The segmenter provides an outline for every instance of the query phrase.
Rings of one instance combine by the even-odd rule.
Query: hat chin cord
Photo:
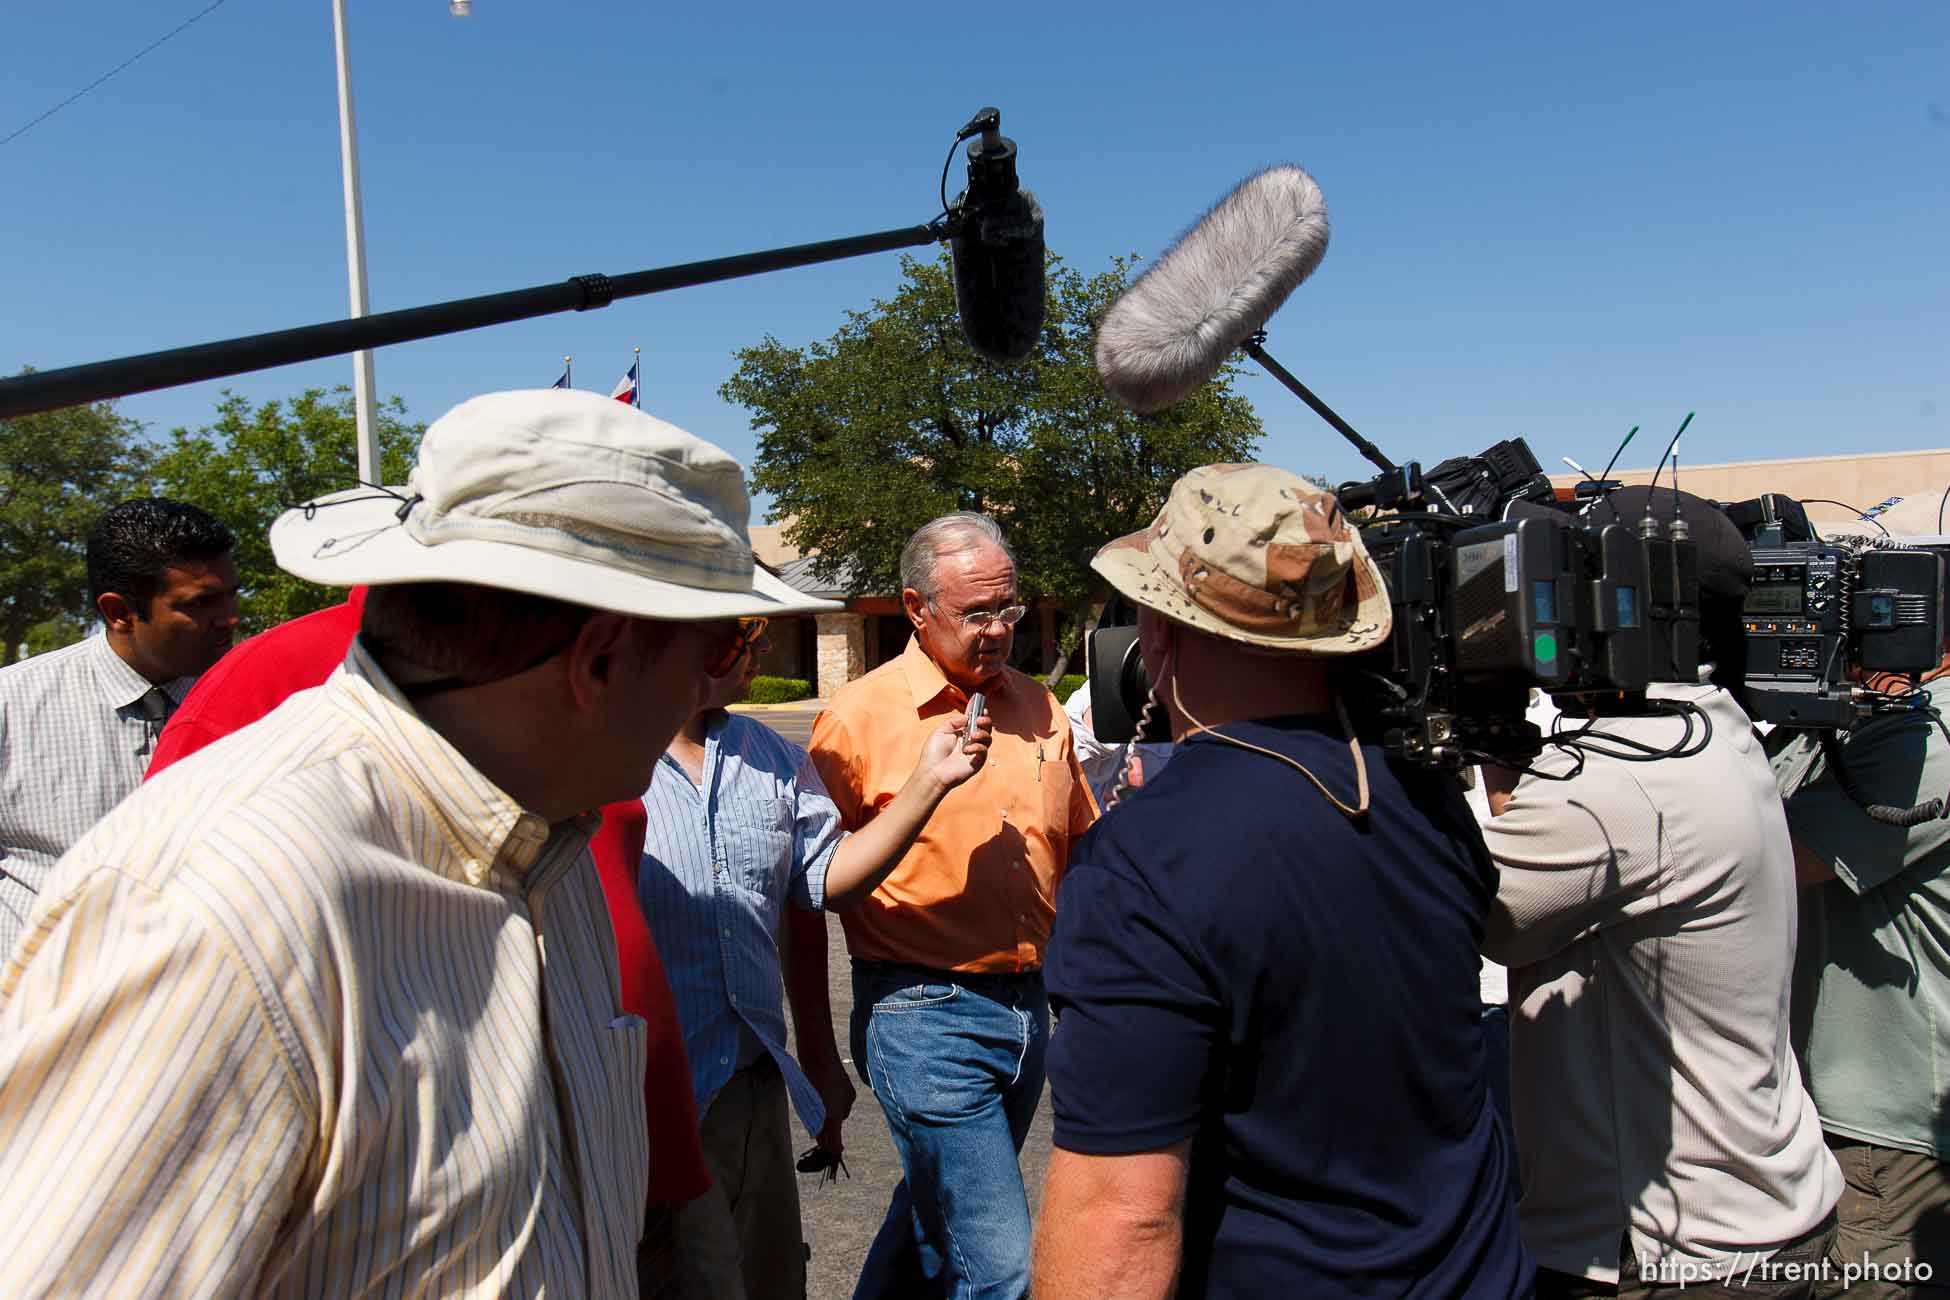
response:
[[[1221,742],[1272,758],[1300,772],[1337,810],[1350,819],[1367,816],[1370,805],[1370,790],[1364,756],[1340,691],[1333,691],[1335,708],[1352,756],[1357,780],[1357,803],[1353,807],[1341,800],[1306,766],[1286,755],[1227,734],[1199,721],[1183,702],[1176,671],[1170,672],[1171,700],[1179,714],[1192,725],[1173,739],[1181,744],[1197,734],[1209,735]],[[1144,712],[1148,715],[1158,703],[1158,689],[1153,685]]]

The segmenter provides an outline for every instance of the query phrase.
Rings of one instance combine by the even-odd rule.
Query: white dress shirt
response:
[[[143,705],[153,688],[161,691],[172,711],[197,679],[184,676],[155,688],[112,649],[105,635],[98,634],[76,644],[0,668],[0,961],[11,952],[52,865],[69,847],[141,783],[163,722]]]

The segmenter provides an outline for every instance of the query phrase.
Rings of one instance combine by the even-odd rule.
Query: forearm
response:
[[[1036,1295],[1101,1297],[1105,1300],[1164,1300],[1174,1294],[1182,1250],[1183,1145],[1172,1152],[1109,1159],[1076,1155],[1059,1148],[1052,1151],[1035,1245],[1032,1290]],[[1143,1161],[1142,1172],[1131,1167]]]
[[[1792,835],[1792,843],[1797,885],[1804,888],[1825,884],[1837,878],[1832,864],[1809,846],[1797,835]]]
[[[784,909],[780,948],[785,991],[793,1023],[794,1038],[800,1063],[807,1067],[839,1056],[833,1032],[828,973],[827,928],[824,914],[789,905]]]
[[[946,787],[918,767],[894,798],[873,819],[841,841],[827,870],[823,903],[828,910],[844,911],[864,901],[901,860],[945,795]]]

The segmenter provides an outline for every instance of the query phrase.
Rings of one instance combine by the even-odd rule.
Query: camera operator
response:
[[[1055,1130],[1038,1234],[1033,1292],[1040,1296],[1165,1297],[1362,1294],[1507,1296],[1528,1294],[1533,1270],[1517,1231],[1510,1148],[1488,1100],[1475,972],[1494,880],[1456,783],[1443,774],[1392,762],[1380,746],[1356,741],[1329,673],[1343,657],[1385,642],[1392,614],[1379,571],[1334,498],[1287,472],[1262,465],[1210,465],[1180,478],[1151,528],[1103,547],[1092,566],[1139,609],[1140,652],[1178,747],[1170,764],[1079,841],[1062,887],[1046,975],[1060,1020],[1048,1053]]]
[[[1797,916],[1789,836],[1766,757],[1741,706],[1719,685],[1665,683],[1647,689],[1650,704],[1688,710],[1684,717],[1600,707],[1594,726],[1612,752],[1547,750],[1520,779],[1492,768],[1492,819],[1482,831],[1502,876],[1484,951],[1510,966],[1514,1111],[1521,1166],[1523,1235],[1539,1265],[1539,1297],[1614,1295],[1805,1296],[1832,1240],[1841,1179],[1788,1045],[1787,1018]],[[1715,681],[1737,682],[1744,663],[1740,606],[1753,566],[1741,535],[1712,505],[1681,493],[1679,507],[1699,552],[1702,657],[1716,661]],[[1699,742],[1702,724],[1711,728],[1698,752],[1637,762],[1614,756],[1636,742],[1656,753]],[[1646,492],[1627,488],[1610,502],[1622,519],[1643,513]],[[1674,494],[1652,493],[1655,518],[1672,518]]]
[[[1802,733],[1774,761],[1793,839],[1797,878],[1804,889],[1794,991],[1794,1040],[1831,1149],[1844,1172],[1836,1254],[1849,1265],[1875,1265],[1878,1281],[1853,1295],[1950,1295],[1950,1178],[1942,1161],[1950,1139],[1950,1089],[1943,1066],[1950,1038],[1950,822],[1936,817],[1906,829],[1874,819],[1842,787],[1813,736]],[[1871,717],[1856,724],[1842,739],[1847,771],[1866,802],[1908,807],[1950,788],[1950,742],[1929,715],[1916,711]],[[1931,709],[1950,709],[1950,654],[1922,679]],[[1902,691],[1907,681],[1873,678],[1863,684],[1875,690]],[[1889,1286],[1886,1280],[1935,1281],[1937,1286]]]

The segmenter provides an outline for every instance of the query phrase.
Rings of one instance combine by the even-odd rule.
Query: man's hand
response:
[[[982,766],[993,737],[986,710],[977,721],[966,742],[961,736],[968,721],[965,714],[959,713],[950,716],[924,742],[917,769],[947,791],[971,778]]]
[[[1492,816],[1501,816],[1513,796],[1514,791],[1522,774],[1513,768],[1486,764],[1478,769]]]
[[[824,905],[828,911],[844,911],[863,901],[898,864],[947,792],[967,780],[983,766],[992,737],[985,712],[965,741],[961,732],[968,719],[959,713],[946,717],[924,741],[915,768],[894,799],[867,824],[847,836],[836,851],[827,872]]]
[[[843,1064],[835,1053],[825,1059],[803,1064],[808,1078],[820,1095],[826,1112],[824,1124],[816,1138],[817,1144],[837,1154],[844,1150],[842,1128],[854,1105],[857,1095],[856,1090]]]

